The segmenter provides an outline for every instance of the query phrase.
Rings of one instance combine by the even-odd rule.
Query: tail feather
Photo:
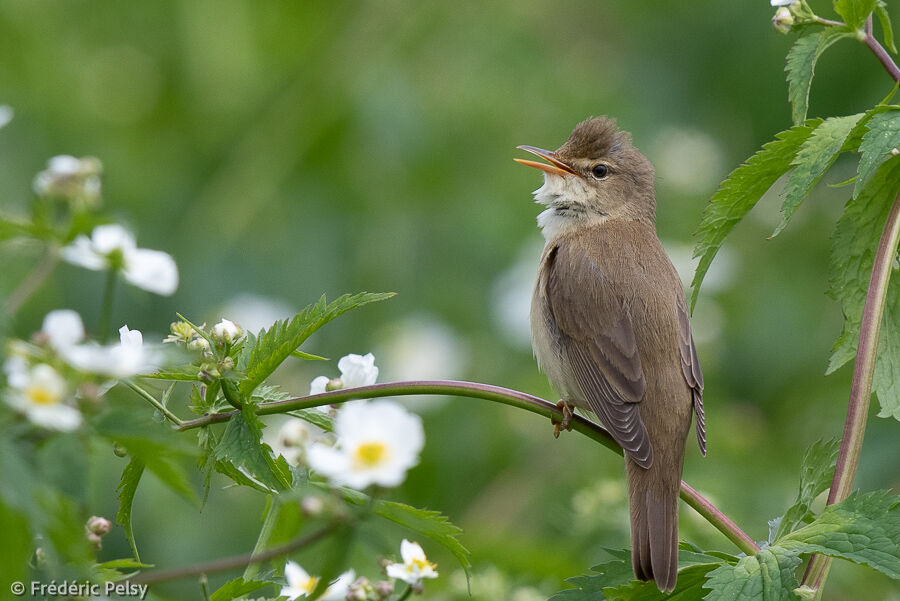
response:
[[[670,592],[675,588],[677,577],[677,556],[678,534],[677,513],[678,491],[670,486],[666,486],[655,480],[658,474],[651,473],[657,466],[645,469],[628,459],[626,464],[629,498],[632,545],[632,564],[636,579],[645,580],[654,580],[661,591]]]

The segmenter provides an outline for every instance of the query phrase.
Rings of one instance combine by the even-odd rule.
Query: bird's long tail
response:
[[[650,468],[642,468],[629,458],[625,460],[630,513],[632,548],[632,565],[636,579],[655,581],[661,591],[670,592],[674,589],[677,581],[678,531],[678,517],[677,512],[681,470],[663,469],[665,462],[657,455]]]

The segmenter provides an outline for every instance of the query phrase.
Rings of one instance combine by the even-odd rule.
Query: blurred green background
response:
[[[504,385],[556,400],[530,355],[527,314],[541,243],[530,193],[541,178],[511,161],[517,144],[558,147],[578,121],[592,115],[613,115],[657,166],[658,232],[686,280],[691,274],[691,236],[706,201],[728,172],[791,122],[782,63],[792,40],[772,31],[768,2],[501,1],[486,3],[188,1],[152,2],[0,0],[0,102],[15,108],[15,120],[0,132],[0,188],[4,211],[25,212],[34,175],[53,154],[94,155],[104,161],[104,203],[138,235],[139,246],[167,250],[178,262],[183,283],[171,299],[120,286],[114,321],[162,338],[176,310],[199,321],[227,317],[253,329],[298,310],[324,292],[397,291],[396,299],[361,309],[327,326],[304,349],[330,357],[373,351],[384,381],[405,378],[459,378]],[[706,383],[709,457],[690,449],[683,476],[759,540],[794,498],[802,452],[812,441],[841,435],[851,368],[823,378],[831,344],[840,332],[841,312],[825,295],[830,233],[849,192],[826,186],[850,177],[854,158],[846,156],[777,239],[765,240],[779,220],[779,183],[732,235],[713,267],[693,317]],[[420,465],[391,497],[442,511],[463,528],[475,567],[473,598],[537,601],[607,557],[602,549],[629,545],[621,459],[573,433],[554,441],[549,423],[515,410],[466,399],[410,400],[426,421],[427,443]],[[145,561],[174,567],[253,548],[263,498],[214,479],[210,503],[201,514],[150,477],[142,483],[135,506],[135,530]],[[860,112],[887,95],[892,83],[863,45],[842,41],[819,63],[811,97],[811,117]],[[103,275],[64,265],[12,322],[15,335],[27,337],[51,308],[74,307],[96,328]],[[898,486],[897,423],[874,418],[874,407],[857,482],[862,489]],[[825,599],[900,599],[894,584],[878,573],[837,562]],[[116,514],[115,486],[124,463],[107,450],[97,454],[100,470],[86,494],[100,515]],[[465,584],[450,554],[421,540],[443,577],[427,584],[426,599],[464,599]],[[401,529],[373,527],[352,559],[357,572],[376,577],[375,555],[398,549]],[[5,296],[38,260],[39,247],[5,246],[0,290]],[[338,376],[335,363],[295,364],[276,378],[289,390],[302,395],[315,375]],[[735,552],[728,541],[684,507],[681,536],[703,546]],[[151,588],[157,598],[196,599],[197,583],[184,581]],[[119,528],[106,538],[103,559],[129,555]],[[296,557],[313,571],[316,552]],[[124,391],[119,400],[146,409]],[[812,6],[830,17],[829,2]]]

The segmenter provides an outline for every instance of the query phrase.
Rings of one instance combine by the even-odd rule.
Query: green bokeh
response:
[[[136,231],[140,246],[167,250],[178,260],[182,282],[175,296],[163,299],[121,286],[113,320],[161,337],[177,310],[199,321],[219,319],[235,298],[252,292],[296,311],[323,293],[396,290],[397,298],[349,314],[317,334],[304,349],[330,357],[373,350],[384,375],[409,373],[402,358],[438,356],[421,376],[449,376],[499,384],[554,399],[521,337],[519,282],[536,267],[541,240],[530,195],[540,178],[512,162],[518,144],[561,145],[576,122],[591,115],[613,115],[658,167],[658,232],[668,247],[684,255],[705,202],[728,171],[791,123],[782,63],[791,40],[772,31],[767,2],[498,1],[489,3],[184,1],[152,2],[0,0],[0,104],[13,105],[17,116],[0,134],[0,189],[4,211],[25,211],[33,175],[55,154],[94,155],[104,161],[104,203]],[[767,241],[779,218],[773,191],[728,240],[718,279],[700,294],[694,325],[707,331],[698,348],[706,377],[709,457],[689,451],[684,475],[758,540],[794,497],[801,454],[815,439],[840,436],[849,388],[849,368],[823,378],[831,344],[840,332],[840,310],[825,296],[830,235],[849,190],[822,185],[811,195],[783,235]],[[464,543],[473,551],[475,599],[527,586],[548,594],[605,558],[602,548],[628,545],[620,458],[572,434],[553,440],[550,425],[533,416],[467,399],[422,405],[428,440],[421,464],[391,497],[442,511],[465,529]],[[134,527],[146,561],[170,567],[251,549],[264,499],[215,479],[210,503],[202,514],[148,477],[137,495]],[[811,98],[811,117],[860,112],[887,95],[892,82],[861,43],[837,43],[818,67]],[[96,328],[103,277],[64,265],[13,320],[13,333],[27,338],[50,308],[74,307]],[[897,486],[896,423],[872,418],[857,482],[862,489]],[[893,585],[873,572],[836,563],[825,599],[884,598]],[[90,493],[92,512],[112,517],[116,508],[114,489],[124,462],[100,448]],[[398,547],[403,530],[372,529],[352,560],[358,572],[375,575],[375,555]],[[38,258],[36,248],[6,246],[1,251],[0,293],[7,294]],[[289,390],[302,394],[315,374],[338,375],[334,363],[298,363],[277,375]],[[459,585],[451,555],[425,545],[446,577],[428,585],[429,598],[452,598]],[[723,537],[683,509],[681,535],[702,545],[735,551]],[[197,585],[188,581],[153,589],[160,597],[197,598]],[[102,554],[108,559],[129,553],[121,531],[113,531]],[[853,174],[849,160],[825,178],[832,184]],[[123,391],[116,398],[143,407]],[[449,349],[444,361],[431,345]]]

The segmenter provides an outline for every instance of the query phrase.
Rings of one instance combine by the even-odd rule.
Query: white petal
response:
[[[775,7],[776,6],[786,6],[791,4],[796,0],[770,0],[770,2],[771,6]]]
[[[107,255],[116,250],[120,251],[126,256],[136,249],[134,237],[129,231],[119,224],[108,224],[95,227],[91,235],[91,241],[96,252],[102,255]]]
[[[164,296],[168,296],[174,293],[178,286],[178,271],[174,259],[165,252],[145,249],[137,249],[127,255],[123,275],[128,282],[142,289]]]
[[[386,573],[389,578],[400,580],[409,584],[416,584],[421,580],[411,572],[405,564],[395,563],[386,566]]]
[[[92,343],[78,345],[61,349],[60,353],[63,359],[73,367],[79,370],[89,373],[106,374],[111,361],[111,357],[109,351],[109,347],[104,347],[92,342]]]
[[[103,270],[109,268],[109,262],[107,258],[97,253],[90,240],[86,236],[80,235],[70,245],[60,249],[60,256],[66,262],[92,270]]]
[[[61,431],[71,431],[76,429],[82,424],[82,414],[76,409],[67,405],[59,404],[46,406],[36,405],[32,403],[26,410],[26,414],[29,420],[36,424],[45,428]]]
[[[24,357],[18,356],[12,356],[4,361],[3,369],[7,376],[7,382],[11,388],[21,389],[27,386],[29,379],[29,367],[28,362]]]
[[[48,336],[50,345],[55,349],[59,349],[76,344],[84,338],[85,333],[83,323],[78,313],[72,310],[65,309],[52,311],[45,316],[42,326],[42,331]]]
[[[363,386],[371,385],[375,383],[379,372],[378,368],[374,365],[374,357],[371,352],[363,356],[354,354],[350,354],[340,359],[338,363],[338,367],[342,374],[341,378],[345,388],[353,388]]]
[[[298,564],[292,561],[288,561],[285,566],[284,570],[285,578],[289,587],[300,587],[304,586],[311,576]]]
[[[321,394],[326,392],[326,387],[329,381],[329,378],[325,376],[317,376],[310,384],[310,390],[309,394],[312,395]]]
[[[0,105],[0,128],[6,126],[12,119],[14,115],[13,109],[8,105]]]
[[[424,561],[427,559],[423,549],[418,543],[403,539],[401,543],[401,555],[405,563],[409,564],[416,559]]]
[[[335,449],[321,444],[317,443],[311,445],[307,450],[307,458],[310,468],[319,473],[332,479],[341,477],[349,471],[350,465],[349,458],[343,453]]]
[[[350,586],[356,579],[355,571],[350,569],[339,576],[336,580],[332,582],[319,599],[319,601],[345,601]]]
[[[56,397],[62,397],[66,391],[66,385],[65,381],[54,368],[46,364],[38,364],[31,369],[29,385],[38,386],[50,392]]]
[[[81,168],[81,161],[76,157],[69,155],[59,155],[51,158],[48,162],[48,170],[55,176],[68,176],[78,174]]]
[[[142,347],[143,342],[142,337],[142,333],[138,330],[129,330],[128,325],[124,325],[119,329],[120,339],[120,343],[124,346]]]

